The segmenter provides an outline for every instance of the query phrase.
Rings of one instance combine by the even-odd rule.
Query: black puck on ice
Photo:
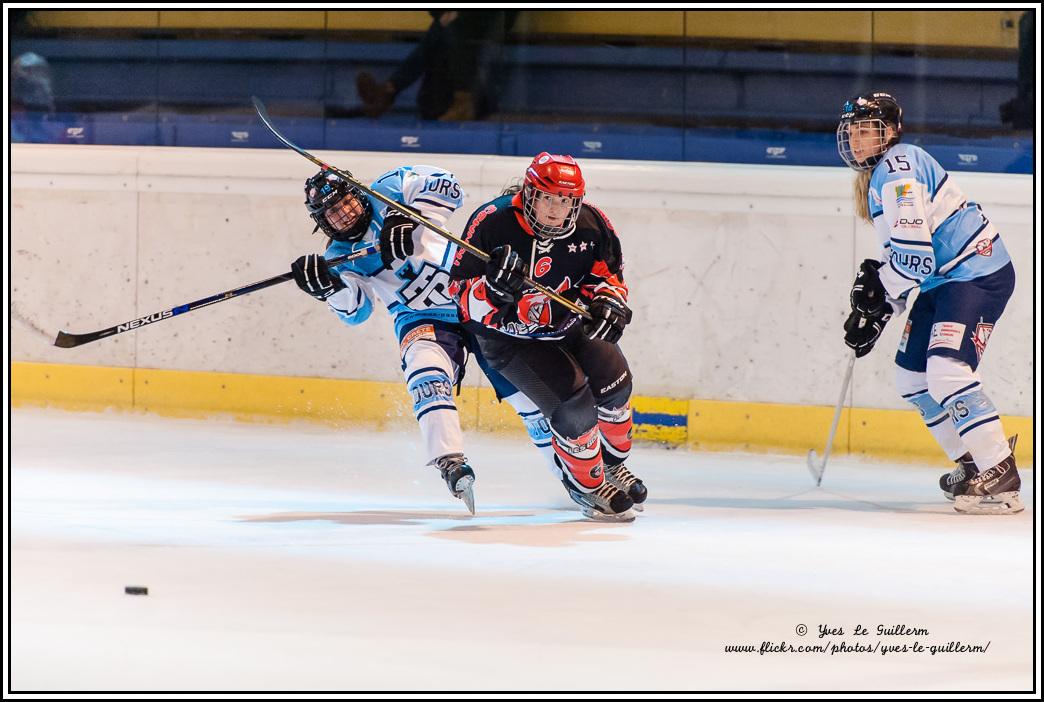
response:
[[[125,586],[125,594],[134,595],[148,595],[148,588],[141,586]]]

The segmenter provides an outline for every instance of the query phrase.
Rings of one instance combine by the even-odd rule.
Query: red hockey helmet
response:
[[[555,155],[543,152],[536,156],[526,170],[522,192],[523,212],[526,222],[536,234],[546,238],[553,238],[568,235],[574,230],[585,191],[585,182],[578,164],[571,156]]]

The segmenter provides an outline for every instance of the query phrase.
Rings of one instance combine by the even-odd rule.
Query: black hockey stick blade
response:
[[[53,345],[62,348],[70,348],[94,341],[117,332],[113,329],[97,332],[82,334],[71,334],[63,331],[59,331]]]
[[[263,103],[256,96],[252,96],[251,99],[256,112],[264,124],[276,138],[286,146],[317,165],[324,170],[328,170],[334,172],[343,177],[345,176],[355,184],[354,178],[350,172],[339,169],[327,164],[308,152],[296,145],[284,136],[274,125],[271,120]]]

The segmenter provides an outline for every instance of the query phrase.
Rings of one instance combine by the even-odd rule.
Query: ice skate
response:
[[[956,461],[957,465],[954,470],[940,477],[940,487],[946,498],[952,501],[955,499],[955,492],[959,489],[963,490],[963,486],[970,480],[979,474],[979,469],[975,464],[970,453],[966,453]],[[1014,453],[1018,435],[1014,435],[1008,439],[1010,450]]]
[[[463,454],[457,453],[440,457],[434,461],[434,465],[438,468],[450,491],[453,496],[463,501],[471,514],[475,515],[475,507],[473,487],[475,480],[475,475]]]
[[[635,515],[632,509],[634,503],[628,495],[618,489],[609,480],[604,480],[600,487],[589,493],[579,491],[564,478],[563,483],[572,499],[579,505],[584,515],[592,520],[601,521],[628,522],[635,520]]]
[[[1013,453],[1011,455],[999,464],[979,474],[956,488],[954,508],[958,512],[964,514],[1016,514],[1024,509],[1019,494],[1021,483]]]
[[[607,467],[605,473],[606,479],[610,482],[619,490],[627,494],[633,502],[633,510],[640,512],[644,510],[644,503],[647,497],[647,490],[642,481],[627,469],[626,464],[622,463],[613,467]]]
[[[939,480],[940,488],[947,499],[951,501],[955,500],[955,492],[958,488],[963,489],[967,482],[978,475],[978,469],[974,462],[970,453],[966,453],[956,461],[956,466],[954,470],[941,476]]]

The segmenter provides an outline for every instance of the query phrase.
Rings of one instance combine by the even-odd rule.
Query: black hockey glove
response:
[[[319,300],[324,301],[335,293],[347,287],[337,274],[332,274],[324,257],[318,254],[310,254],[299,258],[292,263],[291,268],[295,281],[300,289]]]
[[[399,212],[392,212],[385,217],[379,238],[379,243],[381,259],[385,268],[391,270],[394,260],[403,260],[414,254],[413,232],[417,225],[409,218]]]
[[[885,315],[890,315],[893,311],[886,299],[886,291],[880,280],[878,269],[883,265],[880,261],[866,259],[861,264],[850,293],[850,300],[852,309],[860,313],[863,317],[872,318],[879,318]]]
[[[591,320],[584,320],[583,331],[586,336],[591,339],[599,339],[616,344],[622,335],[624,328],[632,319],[632,312],[624,303],[614,296],[601,294],[595,296],[588,307],[588,312],[593,316]]]
[[[855,350],[856,357],[860,358],[870,353],[880,336],[887,322],[892,317],[890,313],[877,317],[865,317],[854,309],[844,323],[845,336],[844,341],[849,347]]]
[[[486,286],[494,301],[499,306],[513,304],[522,296],[523,292],[528,286],[524,279],[528,274],[528,267],[522,259],[513,251],[509,245],[504,245],[494,249],[490,253],[490,257],[485,270]]]

